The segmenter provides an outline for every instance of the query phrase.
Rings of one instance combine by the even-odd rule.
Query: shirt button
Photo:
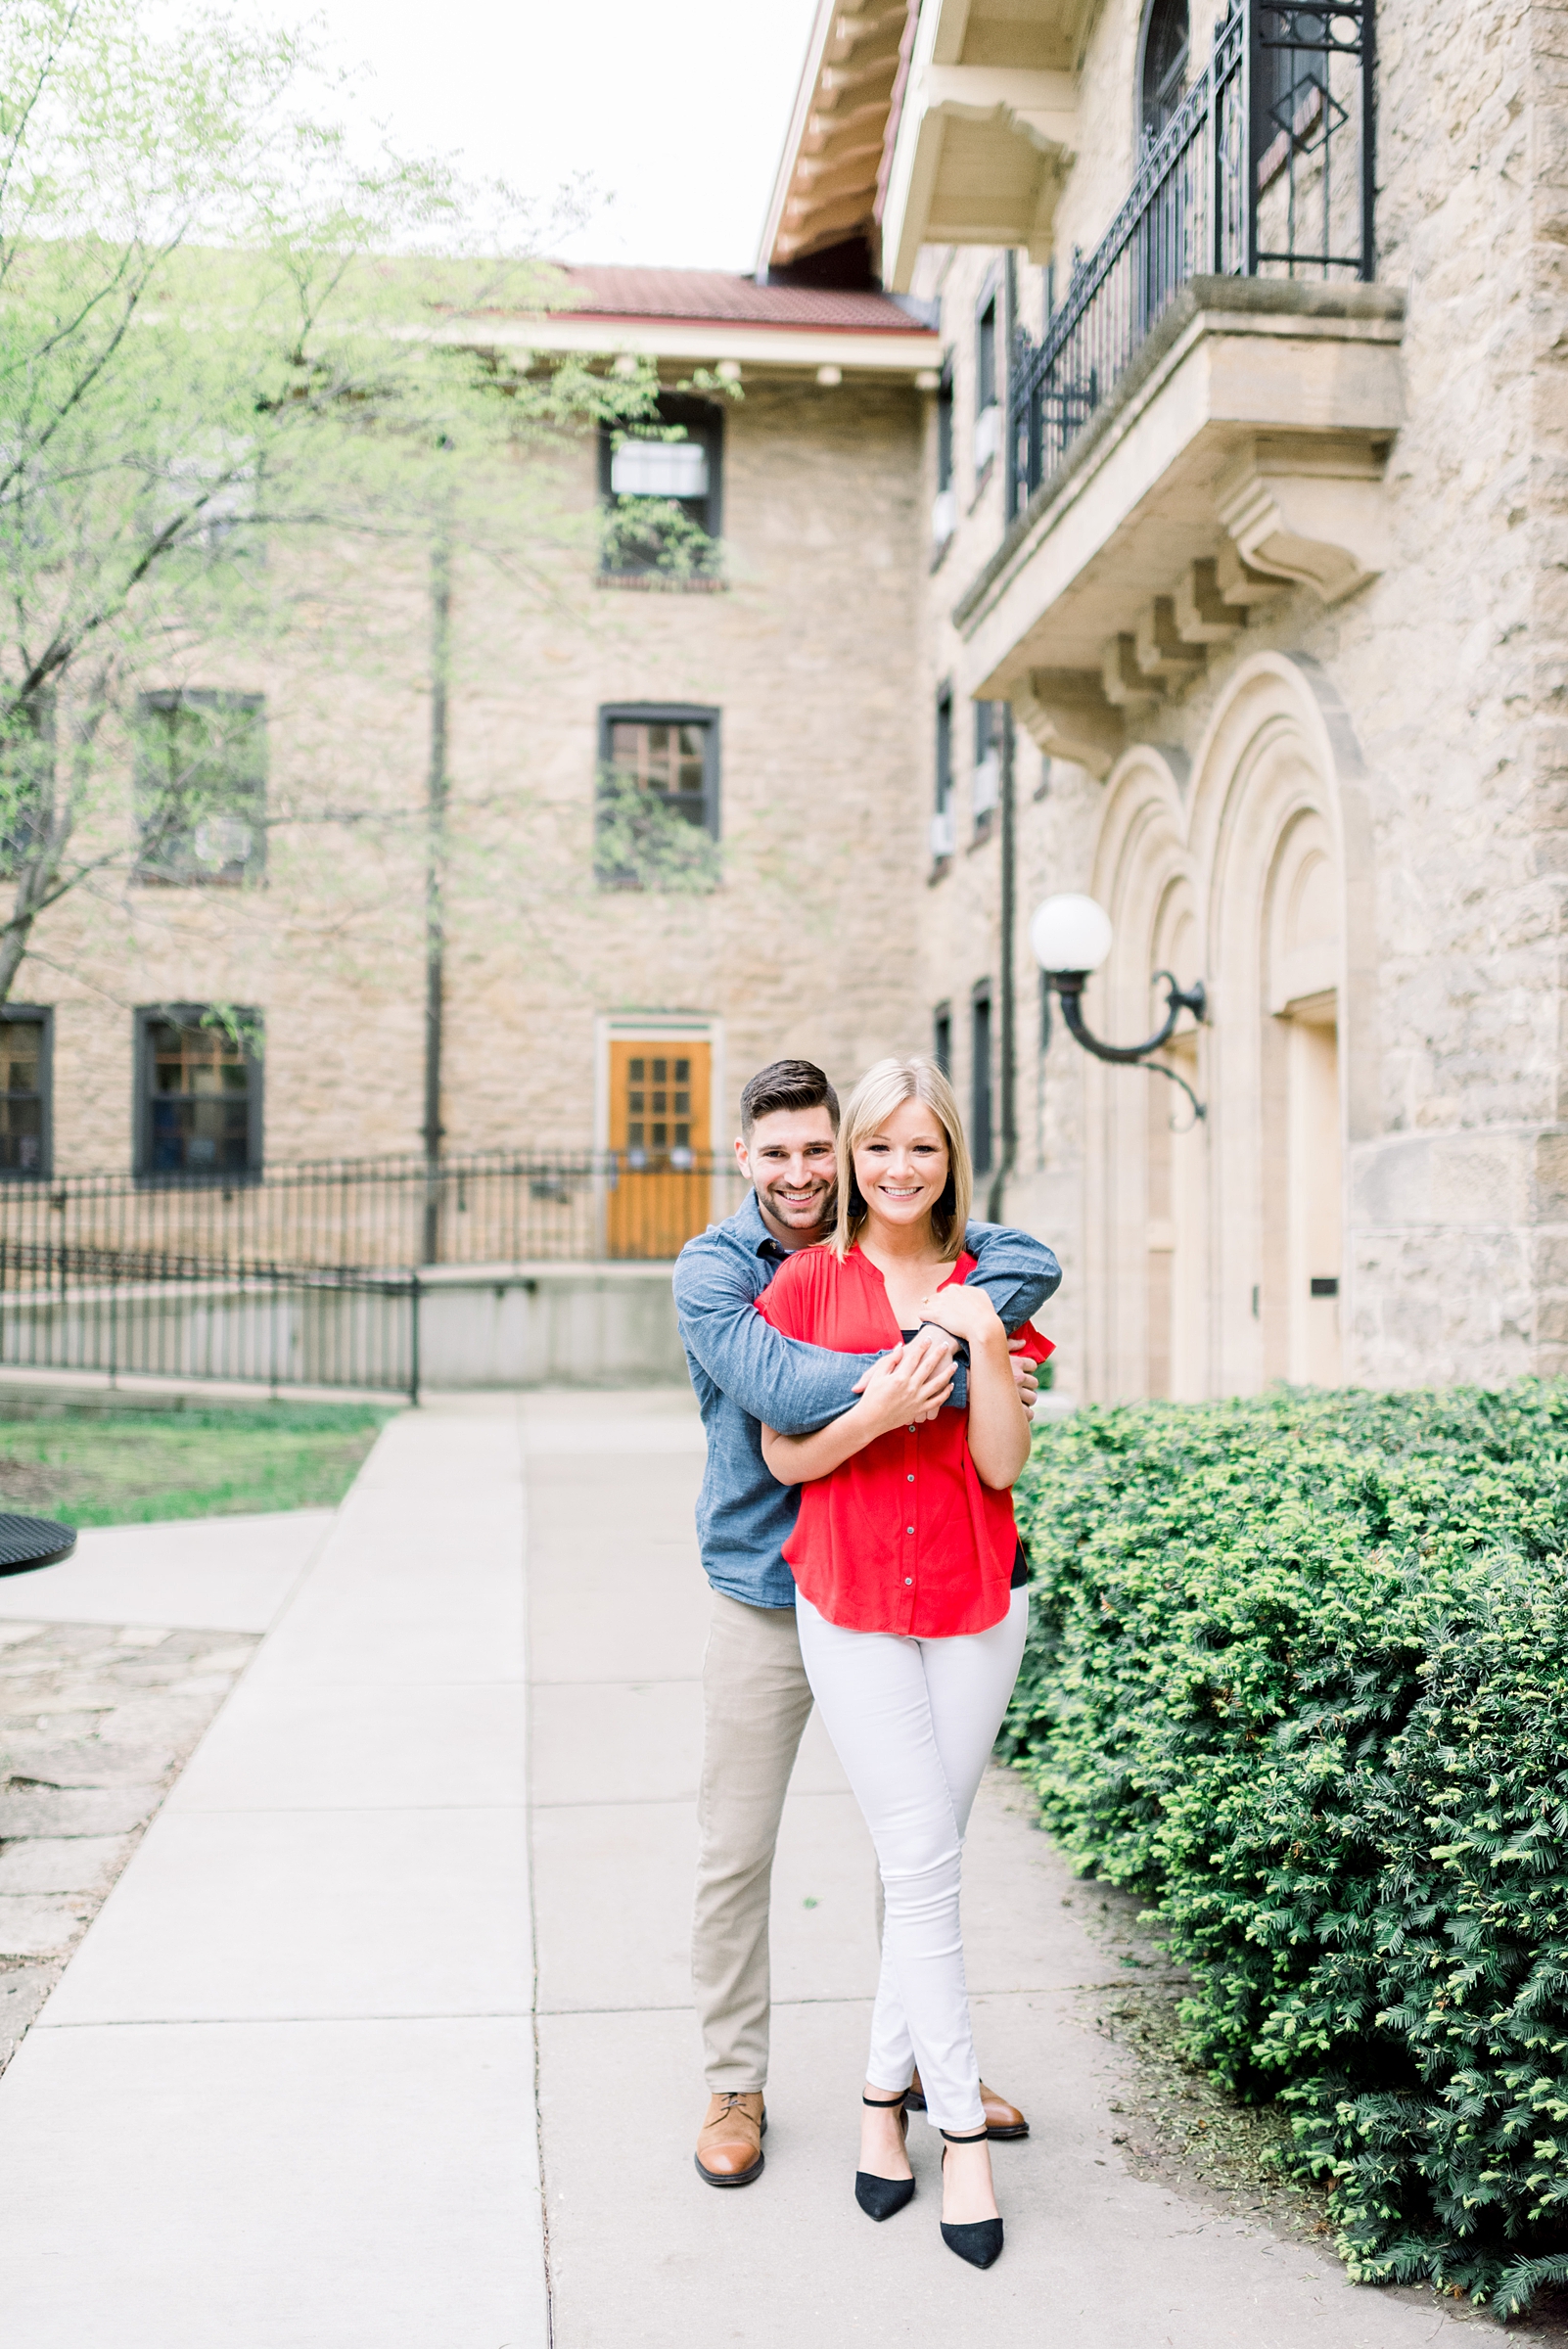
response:
[[[905,1587],[912,1587],[912,1577],[905,1577]]]
[[[912,1482],[915,1481],[913,1474],[911,1473],[907,1475],[906,1481]]]
[[[915,1530],[913,1526],[906,1527],[906,1534],[912,1536]]]

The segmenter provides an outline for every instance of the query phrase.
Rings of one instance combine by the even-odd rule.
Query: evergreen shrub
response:
[[[1431,2280],[1518,2314],[1543,2286],[1568,2277],[1568,1390],[1531,1383],[1500,1392],[1335,1393],[1289,1391],[1230,1404],[1092,1408],[1040,1433],[1017,1498],[1034,1556],[1034,1626],[1001,1747],[1032,1778],[1046,1825],[1081,1868],[1143,1892],[1196,1985],[1182,2011],[1190,2050],[1239,2096],[1284,2100],[1301,2167],[1330,2181],[1340,2252],[1358,2281]]]

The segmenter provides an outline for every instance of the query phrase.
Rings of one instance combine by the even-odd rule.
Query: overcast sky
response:
[[[545,198],[573,175],[587,172],[609,200],[561,252],[570,259],[752,268],[813,13],[811,0],[320,0],[315,20],[341,61],[373,69],[364,95],[404,150],[461,152],[470,173],[502,177],[529,195]],[[277,0],[240,0],[252,20],[299,20]]]

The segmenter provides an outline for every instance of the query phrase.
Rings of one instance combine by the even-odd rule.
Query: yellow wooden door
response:
[[[611,1041],[609,1143],[616,1156],[616,1176],[607,1200],[607,1252],[612,1258],[669,1260],[709,1221],[711,1179],[708,1158],[710,1128],[711,1046],[707,1038],[669,1041]]]

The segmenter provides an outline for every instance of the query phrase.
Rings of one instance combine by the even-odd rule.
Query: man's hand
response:
[[[882,1434],[901,1425],[911,1426],[934,1418],[952,1390],[954,1346],[943,1331],[922,1331],[908,1345],[902,1341],[877,1361],[855,1386],[863,1401],[857,1408],[874,1418]]]
[[[1026,1342],[1022,1335],[1012,1339],[1009,1345],[1010,1364],[1021,1402],[1026,1412],[1032,1414],[1038,1396],[1038,1364],[1033,1360],[1025,1359],[1020,1351]]]

